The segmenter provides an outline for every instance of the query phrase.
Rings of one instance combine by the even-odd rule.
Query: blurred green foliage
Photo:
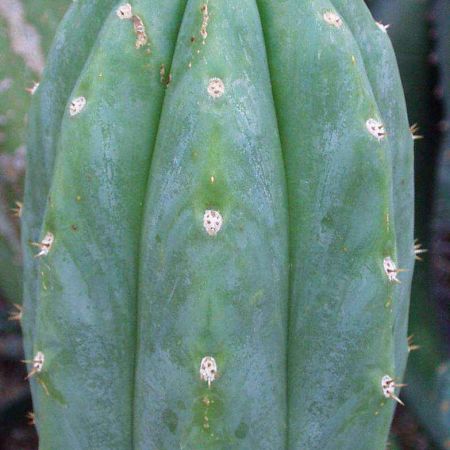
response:
[[[40,78],[45,65],[45,56],[48,51],[58,24],[70,3],[70,0],[9,0],[0,2],[0,291],[6,298],[15,303],[21,303],[21,258],[19,220],[13,216],[12,209],[17,207],[16,202],[21,202],[25,165],[27,113],[31,96],[27,89],[31,89]]]

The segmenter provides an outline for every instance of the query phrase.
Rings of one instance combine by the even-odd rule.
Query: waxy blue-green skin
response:
[[[441,135],[436,132],[436,114],[430,113],[436,100],[430,83],[436,70],[430,55],[435,45],[438,66],[441,70],[441,86],[448,87],[448,51],[445,46],[450,47],[449,35],[450,5],[447,1],[439,2],[416,0],[378,0],[373,2],[371,9],[375,18],[391,25],[389,31],[395,50],[404,87],[411,123],[417,123],[420,128],[416,134],[424,137],[415,142],[416,221],[415,226],[415,236],[424,249],[428,249],[416,266],[412,288],[409,334],[413,336],[414,344],[420,346],[420,351],[411,353],[405,377],[406,387],[403,392],[405,402],[435,442],[445,449],[445,442],[449,440],[450,426],[445,411],[445,403],[448,398],[444,387],[440,388],[439,383],[444,384],[446,377],[440,374],[444,369],[443,363],[448,357],[448,343],[442,338],[439,324],[442,320],[437,309],[437,298],[433,298],[433,280],[439,277],[439,256],[431,256],[439,252],[440,244],[433,250],[432,237],[434,230],[445,230],[450,218],[449,201],[449,167],[445,151],[439,156]],[[435,43],[430,38],[430,27],[434,27]],[[429,21],[434,3],[436,8],[433,12],[435,23]]]
[[[375,24],[361,2],[285,2],[276,6],[267,0],[262,9],[265,23],[275,100],[278,110],[281,140],[286,162],[289,198],[291,275],[288,372],[289,406],[289,444],[291,448],[353,448],[363,432],[365,437],[364,448],[382,448],[393,407],[377,396],[381,376],[385,373],[401,377],[405,366],[408,289],[411,274],[407,274],[403,293],[383,279],[382,259],[389,254],[403,267],[412,268],[412,211],[395,208],[396,204],[410,206],[412,198],[412,140],[408,130],[404,100],[400,96],[396,105],[387,99],[401,90],[392,50],[383,31]],[[384,122],[389,136],[379,142],[367,134],[363,124],[371,116]],[[324,11],[338,11],[344,22],[341,27],[327,26],[321,19]],[[318,389],[299,389],[298,380],[313,380]],[[302,98],[301,102],[293,102],[291,98]],[[406,192],[399,191],[404,183]]]
[[[392,51],[361,1],[352,12],[346,2],[222,0],[168,2],[144,0],[131,2],[135,19],[121,19],[115,13],[121,2],[99,2],[75,4],[63,24],[59,40],[68,42],[64,69],[73,76],[63,83],[64,72],[57,70],[57,45],[32,112],[30,139],[35,149],[33,171],[29,176],[25,218],[28,269],[24,323],[28,357],[41,350],[45,355],[44,369],[36,375],[33,387],[41,449],[354,449],[357,441],[366,449],[378,450],[385,445],[394,403],[382,396],[381,376],[400,377],[407,349],[404,329],[409,274],[402,289],[395,287],[384,272],[383,259],[389,257],[403,267],[412,264],[405,251],[414,211],[402,208],[395,174],[409,186],[411,143],[401,139],[409,131]],[[27,240],[38,242],[50,231],[55,239],[47,255],[34,260]],[[362,47],[371,41],[391,69],[380,76]],[[219,211],[224,221],[216,236],[208,234],[203,223],[205,210]],[[213,356],[219,371],[210,384],[200,378],[200,361]],[[369,133],[365,123],[370,117],[386,123],[389,135],[378,139]],[[149,43],[136,49],[136,17],[143,23]],[[87,105],[75,116],[68,114],[71,100],[84,95]],[[323,19],[326,11],[335,11],[343,20],[338,28]],[[214,78],[222,80],[224,88],[216,97],[207,89]],[[89,32],[77,49],[73,43],[89,21]],[[46,96],[55,95],[58,107],[45,109]],[[38,193],[32,189],[42,175],[48,180]],[[387,95],[394,96],[399,107],[385,105]],[[400,236],[397,226],[403,219],[408,234]],[[387,91],[374,85],[387,80],[393,84]],[[78,74],[68,66],[75,56]]]

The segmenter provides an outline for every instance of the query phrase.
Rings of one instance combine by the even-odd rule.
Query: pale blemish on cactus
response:
[[[225,89],[224,82],[219,78],[210,78],[207,89],[209,95],[214,98],[220,98],[224,93]]]
[[[201,381],[207,381],[209,389],[212,382],[216,379],[218,371],[217,366],[215,359],[211,356],[205,356],[201,361],[200,366],[200,370],[199,370]]]
[[[69,106],[69,112],[70,116],[74,116],[80,113],[84,108],[87,102],[85,97],[81,96],[80,96],[71,101],[71,102]]]
[[[148,37],[146,33],[144,24],[141,18],[140,17],[136,15],[132,17],[134,29],[136,36],[136,41],[135,45],[137,49],[141,48],[142,47],[148,43]]]
[[[221,228],[223,223],[223,219],[219,211],[210,210],[206,210],[204,214],[203,223],[205,229],[209,236],[216,236],[218,232],[219,232]]]
[[[200,31],[200,35],[202,36],[203,40],[203,44],[204,44],[208,35],[207,29],[209,21],[209,17],[208,6],[209,5],[205,4],[201,6],[202,19],[202,23]]]
[[[383,394],[385,398],[393,399],[394,400],[400,404],[404,406],[404,404],[400,399],[395,393],[396,388],[405,386],[405,384],[399,384],[395,383],[394,379],[392,378],[388,375],[384,375],[381,380],[381,385]]]
[[[383,123],[375,119],[371,118],[366,121],[366,127],[370,134],[375,137],[380,141],[382,139],[386,136],[386,132]]]
[[[47,232],[44,238],[41,242],[37,243],[32,243],[32,245],[38,247],[40,251],[34,256],[37,257],[47,256],[50,251],[54,241],[54,237],[53,233],[49,232]]]

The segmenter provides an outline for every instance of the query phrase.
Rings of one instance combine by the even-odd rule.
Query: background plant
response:
[[[33,436],[26,414],[32,410],[28,385],[24,380],[25,370],[20,360],[24,358],[22,349],[20,331],[17,321],[8,320],[10,315],[18,312],[16,308],[8,306],[6,299],[15,304],[22,304],[22,258],[20,246],[19,219],[17,215],[18,202],[22,202],[25,166],[27,113],[31,99],[31,90],[41,78],[46,56],[58,24],[70,3],[70,0],[40,0],[36,1],[0,0],[0,7],[0,343],[0,448],[4,450],[17,449],[26,450],[32,448]]]

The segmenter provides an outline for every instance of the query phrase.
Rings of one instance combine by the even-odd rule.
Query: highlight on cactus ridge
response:
[[[24,301],[21,320],[41,449],[355,449],[355,443],[366,450],[385,448],[395,405],[402,402],[400,390],[410,344],[407,331],[410,287],[416,253],[413,232],[413,142],[395,57],[385,27],[376,23],[362,0],[290,0],[275,2],[268,0],[133,0],[128,3],[108,0],[81,0],[74,2],[60,25],[43,77],[35,91],[30,112],[25,197],[21,221],[24,262]]]

